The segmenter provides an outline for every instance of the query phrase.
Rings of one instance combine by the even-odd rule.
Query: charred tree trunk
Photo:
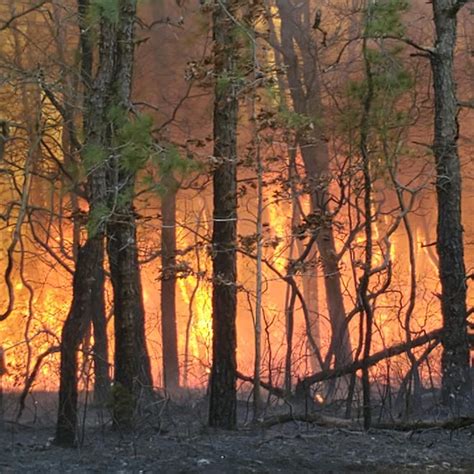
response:
[[[365,32],[362,45],[364,62],[366,87],[360,126],[360,143],[361,165],[363,176],[363,210],[365,218],[364,226],[365,248],[365,259],[362,274],[357,286],[357,297],[361,310],[361,321],[365,314],[365,330],[363,352],[363,361],[369,360],[372,343],[372,335],[374,320],[374,311],[369,300],[369,285],[372,268],[373,252],[372,211],[372,183],[369,146],[370,138],[370,125],[371,111],[374,93],[373,77],[367,43],[367,37]],[[369,365],[363,364],[362,371],[363,409],[364,429],[369,430],[372,421],[371,388],[369,373]],[[367,19],[367,24],[370,20],[370,10]]]
[[[458,106],[453,68],[457,31],[457,15],[460,8],[467,2],[462,0],[433,0],[433,7],[436,36],[435,47],[430,56],[433,75],[435,97],[434,150],[437,174],[436,185],[438,208],[437,241],[441,286],[441,305],[443,317],[442,392],[443,402],[455,410],[461,408],[472,395],[472,385],[469,366],[469,350],[467,330],[466,291],[466,274],[464,261],[463,232],[461,216],[461,176],[460,161],[457,144],[459,135]]]
[[[136,220],[133,203],[136,173],[140,165],[136,162],[143,158],[137,155],[132,158],[133,162],[125,162],[121,150],[135,137],[129,136],[126,143],[120,143],[120,138],[117,134],[121,127],[128,124],[131,107],[130,100],[132,87],[135,35],[136,0],[121,0],[119,7],[119,17],[117,22],[111,24],[113,51],[113,79],[109,93],[108,113],[110,141],[107,176],[108,208],[110,213],[107,219],[107,247],[114,298],[115,355],[114,418],[115,426],[128,430],[133,427],[136,413],[152,390],[151,368],[145,339],[145,316],[137,248]],[[110,117],[110,111],[115,111],[116,117]]]
[[[235,25],[232,18],[239,2],[235,0],[222,0],[216,3],[213,15],[214,62],[216,80],[214,106],[214,153],[217,163],[213,176],[214,204],[212,245],[213,275],[213,354],[210,384],[210,398],[209,421],[210,426],[228,429],[234,429],[236,425],[236,310],[237,303],[236,268],[237,192],[236,194],[237,161],[236,136],[238,105],[235,77],[237,77],[235,33]]]
[[[64,445],[74,445],[77,427],[77,350],[92,320],[96,323],[102,318],[105,328],[105,312],[103,306],[103,293],[104,277],[103,272],[104,238],[103,229],[98,228],[92,233],[84,246],[78,253],[73,281],[73,295],[71,308],[62,331],[59,405],[56,435],[56,443]],[[86,25],[88,12],[90,4],[89,0],[78,0],[78,12],[80,33],[81,77],[84,88],[84,112],[83,125],[86,138],[84,148],[90,144],[99,145],[103,144],[103,118],[105,108],[104,87],[92,87],[93,52],[90,33]],[[103,166],[98,166],[89,174],[87,190],[91,213],[105,201],[105,171]],[[106,83],[108,69],[103,67],[96,77],[96,86]],[[106,342],[100,348],[100,355],[106,364],[108,355]],[[96,383],[105,383],[100,376],[96,371]],[[101,55],[108,49],[102,45]]]
[[[112,80],[112,68],[105,58],[110,58],[110,41],[104,41],[100,46],[100,63],[104,65],[93,80],[94,53],[93,48],[93,41],[87,19],[89,14],[90,0],[79,0],[78,5],[80,36],[81,66],[81,79],[84,89],[84,117],[83,124],[86,135],[85,147],[91,144],[103,147],[107,144],[105,120],[106,85]],[[103,269],[104,263],[104,227],[100,225],[96,230],[95,238],[101,240],[101,255],[97,262],[100,272],[93,288],[93,296],[92,321],[94,337],[94,346],[93,350],[95,383],[94,384],[94,401],[99,405],[104,405],[108,398],[110,383],[109,377],[107,324],[106,317],[104,295],[104,289],[105,278]],[[106,202],[105,163],[95,169],[89,176],[88,189],[88,195],[92,213]],[[102,31],[104,38],[108,36]]]
[[[104,295],[104,280],[105,280],[103,268],[104,250],[102,245],[100,260],[98,261],[97,278],[94,282],[95,283],[92,289],[92,320],[94,340],[93,350],[94,370],[94,375],[95,379],[94,386],[94,402],[98,405],[103,406],[107,402],[108,398],[110,384],[108,354],[108,347],[107,326]]]
[[[164,386],[166,390],[172,394],[179,388],[179,371],[177,331],[176,322],[176,184],[173,178],[164,176],[163,181],[166,187],[166,191],[162,198],[162,250],[161,254],[162,266],[161,293],[162,348],[163,352],[163,370]]]
[[[88,177],[88,197],[90,204],[89,241],[96,242],[97,253],[95,260],[97,267],[93,285],[88,282],[89,306],[77,305],[71,309],[71,319],[64,331],[64,337],[68,342],[62,345],[62,377],[66,384],[58,419],[58,440],[71,438],[76,417],[76,352],[79,343],[77,337],[83,321],[93,321],[96,341],[95,351],[97,396],[102,402],[107,395],[108,375],[108,364],[106,325],[103,296],[103,243],[105,232],[108,232],[108,251],[114,291],[115,324],[117,343],[115,351],[116,359],[115,377],[124,399],[129,401],[116,419],[125,419],[124,427],[130,425],[135,408],[135,404],[142,386],[151,386],[151,374],[149,361],[145,346],[144,323],[144,314],[137,256],[135,218],[132,207],[134,173],[126,172],[113,148],[115,125],[111,116],[114,109],[121,107],[126,117],[131,87],[134,41],[134,25],[136,4],[135,0],[120,0],[119,15],[117,22],[101,14],[97,56],[94,52],[92,33],[88,20],[90,0],[78,0],[80,31],[80,48],[82,56],[81,77],[84,87],[84,129],[85,141],[81,157],[93,159],[93,166]],[[73,302],[83,297],[74,287]],[[131,198],[127,200],[117,194],[119,190]],[[70,434],[60,435],[68,429]],[[98,62],[94,68],[94,56]]]
[[[103,252],[101,239],[92,238],[79,250],[73,284],[73,299],[70,311],[64,325],[61,338],[61,355],[59,401],[58,418],[56,432],[56,444],[72,447],[76,441],[77,421],[77,399],[78,395],[77,380],[77,351],[91,320],[94,307],[93,299],[96,282],[102,278],[100,265]]]
[[[145,332],[144,309],[136,242],[136,231],[135,220],[132,209],[123,209],[121,213],[115,212],[107,227],[109,263],[114,294],[115,363],[114,423],[122,429],[132,428],[136,410],[152,388],[151,369],[145,339]]]

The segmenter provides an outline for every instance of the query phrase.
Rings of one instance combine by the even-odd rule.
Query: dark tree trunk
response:
[[[363,102],[363,107],[360,128],[360,143],[361,165],[363,176],[363,207],[365,219],[364,225],[365,249],[365,258],[363,272],[357,285],[357,300],[361,308],[361,320],[365,314],[365,329],[363,353],[363,361],[368,360],[371,352],[374,311],[369,300],[369,285],[372,268],[373,252],[372,213],[372,182],[369,145],[370,141],[370,123],[372,104],[374,96],[374,82],[367,43],[367,37],[364,32],[363,44],[362,48],[364,61],[365,77],[367,88]],[[363,407],[364,429],[368,430],[371,426],[372,418],[371,395],[371,387],[369,375],[369,366],[365,363],[362,368]],[[366,20],[368,25],[370,18],[369,15]]]
[[[305,131],[298,134],[298,140],[311,193],[312,212],[319,218],[317,233],[317,244],[323,269],[327,304],[332,331],[331,347],[336,359],[336,366],[343,366],[353,361],[342,290],[340,273],[332,225],[324,219],[329,209],[327,187],[329,180],[329,153],[321,124],[324,116],[321,95],[321,87],[318,68],[318,53],[317,46],[309,33],[311,29],[307,18],[303,18],[305,3],[295,6],[291,1],[277,0],[281,21],[281,36],[282,52],[287,69],[288,82],[295,112],[304,116],[318,118],[313,124],[312,132]],[[296,52],[296,44],[302,55],[301,61]]]
[[[91,29],[88,23],[90,0],[77,0],[80,26],[81,76],[84,87],[84,130],[85,140],[83,152],[98,149],[108,156],[107,160],[99,159],[89,174],[88,185],[91,223],[89,240],[97,243],[96,274],[93,285],[88,286],[90,303],[88,307],[77,305],[71,309],[71,320],[63,332],[68,343],[62,346],[62,377],[66,383],[58,420],[58,441],[72,437],[75,431],[77,394],[76,389],[76,353],[78,345],[78,329],[83,321],[93,322],[96,340],[95,352],[97,395],[102,401],[107,396],[108,374],[107,336],[103,296],[103,243],[105,232],[108,232],[108,252],[114,290],[115,324],[117,343],[115,351],[116,360],[115,377],[117,383],[114,395],[122,395],[119,405],[122,409],[115,412],[115,421],[122,421],[122,427],[130,427],[142,387],[151,387],[151,370],[145,345],[143,304],[136,245],[136,228],[131,199],[120,199],[117,190],[133,197],[134,174],[125,172],[120,165],[119,157],[112,149],[114,128],[110,114],[114,107],[120,107],[128,114],[131,85],[134,44],[134,25],[136,4],[135,0],[121,0],[118,22],[112,21],[105,16],[101,17],[97,64],[95,68]],[[82,298],[82,287],[78,287],[81,293],[74,287],[73,302]],[[69,435],[60,435],[69,428]]]
[[[122,429],[133,428],[136,413],[152,390],[151,368],[145,339],[145,319],[139,263],[138,264],[136,225],[133,201],[136,171],[121,162],[120,147],[110,150],[107,177],[108,207],[111,213],[108,217],[107,228],[107,247],[114,297],[115,356],[114,423]],[[120,120],[128,116],[131,108],[130,100],[132,85],[134,56],[136,0],[121,0],[118,22],[112,26],[114,50],[113,59],[114,63],[112,88],[109,92],[109,109],[120,110],[123,116]],[[114,142],[116,123],[110,123],[111,146]]]
[[[239,2],[235,0],[222,0],[216,4],[213,16],[214,66],[216,79],[214,109],[214,155],[217,161],[213,176],[214,202],[214,220],[212,241],[213,281],[213,354],[210,384],[210,398],[209,421],[210,426],[228,429],[233,429],[236,425],[236,308],[237,304],[236,271],[237,196],[236,189],[237,167],[236,133],[238,106],[236,85],[233,79],[237,76],[235,42],[233,38],[236,28],[230,15],[234,14]]]
[[[116,397],[114,405],[114,422],[123,429],[132,428],[136,407],[144,400],[144,396],[150,392],[152,386],[150,362],[146,346],[145,333],[144,311],[136,242],[136,230],[134,218],[132,211],[123,210],[122,214],[116,213],[111,219],[107,228],[109,262],[114,295],[115,363],[115,375]],[[129,407],[124,406],[127,400],[131,403]]]
[[[104,295],[104,282],[103,259],[104,250],[102,245],[100,260],[98,263],[98,278],[93,282],[95,283],[92,289],[92,320],[94,340],[93,350],[94,370],[95,383],[94,384],[94,402],[100,406],[104,406],[108,399],[110,384],[109,372],[108,349],[107,324],[106,317]]]
[[[76,440],[77,422],[77,351],[91,320],[91,316],[94,310],[94,303],[93,299],[96,282],[102,278],[102,270],[100,265],[103,253],[102,239],[91,238],[79,251],[73,283],[73,299],[70,311],[64,324],[61,339],[61,355],[59,401],[58,418],[56,432],[56,443],[65,446],[73,446]]]
[[[105,89],[104,84],[110,83],[112,76],[111,67],[102,67],[94,80],[92,76],[94,63],[93,41],[88,23],[90,0],[78,0],[78,12],[79,16],[81,63],[81,79],[83,86],[83,103],[84,107],[83,126],[86,135],[85,146],[92,144],[105,147],[107,142],[105,120]],[[93,296],[92,321],[94,337],[94,345],[93,350],[95,383],[94,384],[94,401],[99,405],[104,405],[107,401],[110,384],[109,375],[107,326],[104,296],[104,250],[102,242],[101,247],[102,253],[98,262],[100,269],[100,277],[96,279],[93,289]],[[106,202],[105,164],[95,168],[89,176],[88,185],[88,197],[92,212]],[[101,63],[107,64],[104,60],[110,47],[108,41],[100,45]],[[104,242],[104,230],[103,226],[96,230],[95,238]]]
[[[176,184],[173,178],[164,176],[163,181],[166,187],[166,191],[162,198],[162,257],[161,303],[162,338],[163,358],[163,370],[164,386],[166,390],[172,394],[179,388],[179,369],[177,339],[176,314],[176,197]]]
[[[81,0],[79,9],[81,34],[80,41],[82,56],[81,75],[84,86],[84,102],[85,106],[84,117],[84,129],[86,133],[86,145],[91,144],[105,147],[107,143],[105,121],[105,89],[104,84],[110,82],[112,73],[110,68],[105,67],[97,75],[93,85],[92,81],[93,59],[92,40],[87,24],[89,0]],[[109,358],[106,316],[104,294],[105,290],[104,286],[105,278],[103,269],[104,265],[104,247],[102,243],[102,254],[99,262],[101,273],[101,278],[97,279],[93,292],[94,305],[92,315],[92,321],[94,337],[94,346],[93,350],[95,383],[94,388],[94,402],[100,405],[104,405],[108,399],[110,385],[109,372]],[[98,208],[106,203],[105,164],[94,169],[89,178],[88,189],[91,210]],[[96,229],[96,238],[104,242],[104,226]],[[108,47],[101,46],[101,55],[106,56]]]
[[[434,149],[437,174],[436,184],[438,207],[437,240],[441,286],[441,304],[443,317],[442,392],[443,402],[454,409],[461,408],[472,395],[472,385],[469,366],[469,350],[467,330],[466,291],[466,276],[463,251],[463,232],[461,216],[461,173],[457,142],[459,134],[458,116],[458,106],[453,69],[453,58],[456,44],[458,11],[466,1],[458,0],[433,0],[433,8],[436,31],[436,41],[434,50],[430,56],[433,74],[435,97]]]
[[[63,445],[74,445],[77,429],[77,350],[92,320],[96,324],[102,318],[105,328],[105,312],[103,306],[103,288],[104,284],[103,265],[103,241],[104,237],[103,230],[99,228],[89,239],[78,254],[73,282],[73,297],[70,311],[62,331],[59,405],[56,436],[56,442]],[[84,88],[84,116],[83,121],[85,136],[85,145],[91,144],[102,145],[104,138],[104,127],[103,122],[105,106],[104,89],[98,86],[106,83],[108,69],[103,67],[96,77],[96,87],[92,87],[93,53],[89,31],[86,24],[90,0],[78,0],[78,10],[80,34],[81,70],[81,78]],[[92,213],[105,202],[105,171],[103,166],[99,166],[89,174],[87,192]],[[108,357],[107,346],[103,341],[96,355],[106,362]],[[101,376],[102,372],[96,372],[96,383],[105,383]],[[106,48],[101,45],[101,55]]]

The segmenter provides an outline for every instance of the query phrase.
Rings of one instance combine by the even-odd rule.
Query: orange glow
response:
[[[25,369],[28,365],[30,373],[38,355],[59,343],[62,325],[69,309],[71,285],[70,277],[58,270],[58,275],[45,281],[44,285],[36,288],[28,331],[30,354],[24,341],[28,318],[28,290],[18,277],[14,283],[17,304],[14,312],[0,327],[0,338],[5,349],[9,373],[4,377],[5,385],[19,388],[24,380]],[[199,253],[199,266],[205,273],[198,273],[196,254],[189,252],[186,257],[189,264],[197,273],[191,272],[177,279],[178,329],[178,350],[182,369],[187,368],[186,386],[201,387],[206,384],[211,361],[212,319],[212,290],[209,278],[211,269],[210,257],[205,248],[194,251]],[[407,241],[405,232],[401,228],[391,236],[390,256],[396,277],[394,284],[401,292],[381,294],[375,305],[375,322],[372,346],[373,352],[404,341],[406,337],[402,324],[409,297],[409,275]],[[263,301],[266,325],[269,337],[263,337],[264,354],[272,353],[272,360],[264,360],[264,377],[270,368],[281,367],[285,351],[285,318],[284,307],[287,288],[268,268],[264,268],[265,291]],[[437,289],[436,267],[426,248],[421,248],[421,243],[427,240],[415,224],[416,252],[418,275],[417,305],[410,324],[412,331],[427,331],[440,327],[439,302],[432,295]],[[265,255],[281,273],[285,274],[289,256],[290,223],[288,205],[272,202],[272,193],[269,189],[266,193],[266,218],[269,224],[265,234],[266,239],[278,238],[278,244],[265,246]],[[246,299],[239,297],[238,342],[238,363],[241,370],[249,374],[253,369],[253,325]],[[308,373],[308,366],[302,362],[307,355],[305,341],[305,324],[300,305],[295,306],[294,349],[294,377]],[[155,266],[144,269],[144,276],[143,295],[147,311],[148,326],[154,328],[159,317],[155,275],[158,270]],[[50,390],[57,389],[59,354],[48,355],[41,368],[35,386]],[[323,357],[329,346],[330,330],[327,318],[322,270],[319,274],[319,305],[321,313],[321,349]],[[239,261],[239,273],[247,288],[252,288],[255,271],[255,261],[242,257]],[[353,283],[347,254],[341,266],[344,287],[350,288]],[[193,244],[192,234],[178,231],[178,249],[186,248]],[[355,316],[350,325],[350,332],[353,349],[358,346],[358,328],[359,318]],[[374,245],[374,266],[383,264],[381,245]],[[409,365],[404,355],[393,360],[402,372],[407,370]],[[374,240],[383,238],[384,224],[374,225]],[[363,234],[358,234],[354,246],[359,256],[364,243]],[[155,376],[161,372],[161,355],[153,358]],[[153,328],[149,330],[149,344],[159,339]],[[351,310],[353,302],[347,293],[346,298],[346,310]],[[428,270],[432,278],[424,279],[420,276]],[[383,375],[383,366],[372,373]],[[207,225],[203,232],[211,231]],[[404,308],[400,313],[400,300]],[[109,349],[113,349],[112,338]],[[181,380],[185,381],[182,370]],[[46,267],[42,273],[47,275]]]

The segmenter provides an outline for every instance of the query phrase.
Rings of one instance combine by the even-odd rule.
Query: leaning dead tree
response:
[[[313,384],[334,379],[355,373],[361,370],[365,370],[377,364],[382,361],[405,353],[415,348],[429,344],[427,343],[436,344],[440,341],[442,334],[442,329],[437,329],[404,343],[398,344],[377,352],[364,359],[360,359],[352,363],[342,367],[320,371],[300,379],[297,384],[295,390],[295,395],[298,400],[308,396],[309,390]],[[269,393],[279,398],[288,398],[288,393],[284,390],[278,387],[273,386],[266,382],[261,382],[261,386],[270,392]],[[254,383],[254,378],[238,372],[238,378],[247,382]]]

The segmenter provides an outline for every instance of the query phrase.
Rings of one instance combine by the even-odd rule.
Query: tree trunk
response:
[[[313,247],[307,259],[309,264],[302,276],[303,293],[309,316],[307,331],[311,335],[312,339],[319,348],[320,346],[319,295],[318,272],[317,266],[318,256],[316,247]],[[310,357],[310,366],[312,371],[315,372],[322,369],[311,345],[308,340],[307,346]],[[298,240],[298,245],[300,256],[303,251],[303,244]]]
[[[336,357],[336,367],[352,362],[352,352],[346,318],[339,266],[332,226],[324,218],[328,211],[328,202],[327,187],[329,179],[329,153],[321,125],[323,117],[320,80],[319,82],[317,48],[312,39],[302,32],[311,30],[302,23],[300,8],[305,5],[295,6],[289,1],[277,0],[281,21],[281,41],[284,60],[287,67],[287,76],[295,112],[309,118],[318,118],[317,123],[313,122],[312,132],[298,133],[298,140],[311,193],[312,212],[320,218],[317,231],[317,244],[323,269],[327,303],[332,332],[331,347]],[[296,52],[295,43],[302,53],[302,72],[300,73],[300,61]]]
[[[94,80],[92,76],[94,57],[91,33],[88,27],[87,20],[89,0],[79,0],[80,28],[80,46],[82,55],[81,76],[84,87],[84,128],[86,135],[85,148],[90,145],[106,148],[108,144],[106,128],[106,96],[108,87],[113,77],[113,71],[110,63],[111,45],[109,40],[103,41],[100,45],[100,61],[101,66]],[[98,263],[101,272],[93,290],[94,307],[92,313],[92,321],[94,337],[94,346],[93,351],[95,376],[94,393],[94,400],[97,404],[102,405],[107,402],[110,387],[109,368],[109,357],[106,314],[104,296],[105,292],[104,259],[104,246],[102,242],[101,249],[102,254]],[[97,210],[106,205],[106,179],[105,164],[101,163],[91,173],[88,180],[88,195],[91,209],[90,216]],[[105,229],[103,224],[91,231],[96,233],[95,237],[103,242]],[[105,32],[106,26],[102,32],[104,39],[108,36]]]
[[[146,346],[144,323],[144,311],[136,242],[136,230],[133,211],[124,209],[122,214],[115,213],[107,227],[109,263],[114,294],[115,363],[114,423],[122,429],[129,429],[133,427],[137,407],[144,401],[143,396],[150,392],[152,386],[150,362]]]
[[[119,8],[119,19],[115,22],[104,19],[108,26],[103,40],[111,44],[110,54],[105,57],[109,61],[113,75],[109,84],[107,111],[109,143],[109,150],[106,188],[109,214],[107,218],[107,247],[111,277],[114,293],[115,363],[115,377],[113,410],[115,425],[123,429],[129,429],[134,426],[136,411],[143,403],[145,394],[150,395],[152,388],[151,368],[145,338],[145,320],[140,273],[137,250],[135,213],[133,207],[133,199],[136,174],[139,163],[123,163],[121,154],[124,144],[116,146],[117,132],[124,123],[128,125],[131,106],[130,101],[132,85],[135,37],[136,0],[121,0]],[[115,112],[118,117],[111,117],[109,112]],[[133,160],[141,160],[138,155]],[[127,143],[134,138],[129,136]]]
[[[237,196],[236,190],[237,164],[236,136],[238,104],[235,80],[237,73],[235,43],[233,39],[236,27],[231,16],[235,13],[239,2],[235,0],[222,0],[215,6],[213,18],[214,60],[214,72],[216,79],[214,106],[214,156],[217,162],[213,175],[214,202],[212,246],[213,278],[213,356],[210,383],[210,398],[209,421],[210,426],[228,429],[236,428],[236,311],[237,307],[236,266]]]
[[[100,31],[97,60],[95,67],[91,28],[87,25],[90,4],[89,0],[78,0],[80,26],[80,47],[82,55],[81,76],[84,86],[84,129],[85,135],[84,158],[92,154],[99,156],[88,177],[88,194],[90,205],[90,238],[102,241],[107,230],[109,262],[114,293],[116,345],[115,350],[115,402],[120,394],[127,403],[114,403],[115,421],[126,427],[131,426],[136,403],[144,386],[151,388],[151,370],[145,344],[143,303],[136,244],[136,228],[132,202],[135,174],[121,165],[119,152],[114,148],[116,124],[111,116],[113,111],[123,110],[123,118],[128,116],[131,89],[134,49],[134,25],[136,10],[136,0],[121,0],[117,22],[103,14],[100,19]],[[89,322],[92,312],[96,339],[96,380],[101,386],[100,398],[104,397],[108,377],[105,315],[103,309],[103,282],[99,277],[95,290],[95,301],[89,312]],[[97,259],[97,264],[102,266],[103,260],[103,256]],[[97,71],[93,78],[93,70]]]
[[[102,278],[100,263],[102,258],[103,251],[101,239],[92,238],[79,250],[73,284],[73,299],[70,311],[64,324],[61,339],[61,354],[60,377],[59,404],[56,434],[56,443],[65,446],[73,446],[76,440],[77,420],[77,351],[91,320],[94,309],[94,290],[97,286],[96,282]]]
[[[103,266],[104,252],[103,245],[101,245],[101,255],[98,263],[97,278],[92,289],[92,320],[94,340],[93,350],[94,370],[95,381],[94,384],[94,401],[97,405],[104,406],[108,399],[110,383],[109,372],[108,349],[107,324],[104,297],[104,275]]]
[[[77,350],[91,320],[98,321],[102,317],[105,325],[105,313],[102,306],[103,300],[103,242],[104,238],[103,229],[97,228],[95,232],[91,233],[85,245],[78,253],[73,281],[73,297],[70,311],[63,327],[61,349],[60,382],[60,390],[56,437],[56,442],[63,445],[72,445],[75,441],[77,426]],[[90,4],[88,0],[78,0],[78,9],[80,36],[81,69],[80,74],[84,89],[84,114],[83,123],[85,135],[85,146],[90,144],[102,145],[104,140],[104,112],[105,108],[104,87],[98,87],[107,83],[107,75],[111,77],[110,68],[101,68],[94,83],[96,87],[92,87],[93,50],[91,44],[90,32],[86,26],[86,20]],[[87,193],[92,215],[105,201],[105,171],[103,166],[97,166],[88,177]],[[101,57],[108,56],[104,53],[110,43],[106,42],[101,44]],[[106,362],[107,356],[106,345],[102,345],[100,355]],[[101,376],[96,371],[96,382],[103,383]]]
[[[367,88],[363,102],[363,107],[360,128],[360,143],[361,165],[363,176],[363,210],[365,218],[364,225],[364,234],[365,240],[364,247],[365,258],[363,272],[357,285],[357,300],[361,307],[361,325],[363,316],[365,315],[365,329],[363,355],[363,361],[368,360],[371,352],[374,310],[369,301],[369,286],[373,260],[372,204],[372,182],[369,145],[370,141],[370,124],[371,112],[374,95],[374,83],[370,60],[366,34],[364,31],[362,50]],[[372,421],[371,388],[369,373],[369,366],[365,363],[362,368],[363,407],[364,429],[369,430]],[[366,20],[368,26],[370,20],[370,11]]]
[[[162,204],[161,208],[162,216],[162,250],[161,254],[162,268],[161,293],[162,348],[163,354],[163,372],[164,386],[167,391],[173,395],[179,387],[179,371],[178,346],[176,320],[176,183],[172,177],[165,176],[161,179],[166,188],[165,193],[162,198]]]
[[[263,254],[263,206],[264,202],[263,189],[263,172],[264,174],[259,142],[258,131],[255,134],[256,160],[257,184],[257,213],[256,232],[257,238],[256,247],[256,286],[255,323],[255,332],[254,336],[255,342],[254,371],[254,412],[253,416],[254,420],[258,420],[261,415],[263,406],[260,382],[261,378],[262,362],[262,320],[263,313],[262,309],[263,295],[263,270],[262,266]],[[254,113],[256,119],[255,106],[253,103]]]
[[[466,2],[461,0],[433,0],[434,19],[436,30],[436,41],[434,50],[430,56],[433,75],[435,98],[434,149],[437,173],[436,186],[438,206],[437,247],[441,285],[441,305],[443,318],[442,397],[444,403],[454,409],[460,409],[472,395],[472,385],[469,366],[469,349],[467,331],[466,288],[466,276],[463,251],[463,232],[461,216],[461,173],[457,142],[459,134],[458,116],[458,107],[453,69],[453,59],[456,43],[458,10]]]

